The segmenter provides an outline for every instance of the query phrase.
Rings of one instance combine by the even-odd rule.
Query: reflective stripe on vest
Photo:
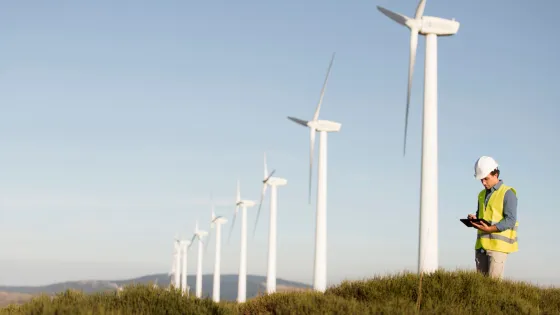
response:
[[[499,232],[488,233],[478,230],[475,248],[476,249],[484,248],[486,250],[490,250],[508,253],[515,252],[518,250],[517,233],[519,223],[517,220],[514,228]],[[497,223],[503,219],[503,203],[505,194],[509,189],[516,195],[516,191],[514,188],[507,186],[503,184],[496,190],[491,195],[486,206],[485,205],[486,190],[484,189],[480,192],[478,197],[479,211],[479,216],[482,214],[481,218],[489,222],[493,225]]]

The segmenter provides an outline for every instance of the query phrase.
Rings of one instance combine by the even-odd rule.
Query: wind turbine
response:
[[[216,228],[216,236],[215,259],[213,281],[213,302],[220,302],[220,283],[221,272],[220,268],[221,258],[221,225],[227,223],[227,218],[220,216],[216,216],[214,210],[214,205],[212,202],[211,223],[211,228]]]
[[[176,289],[180,287],[180,277],[181,271],[180,273],[181,254],[182,248],[181,241],[180,241],[177,236],[174,241],[174,242],[173,260],[171,269],[170,274],[173,274],[174,278],[173,285]]]
[[[327,203],[327,132],[339,132],[341,128],[341,123],[331,121],[318,119],[321,106],[326,86],[334,59],[336,53],[333,53],[327,72],[318,103],[312,120],[308,121],[292,117],[287,118],[302,126],[309,127],[310,131],[310,159],[309,182],[309,203],[311,196],[311,181],[315,136],[315,132],[318,131],[320,135],[319,144],[318,171],[316,223],[315,250],[314,273],[314,290],[322,292],[326,291],[327,265],[327,223],[326,219]]]
[[[256,205],[255,201],[247,200],[242,200],[240,192],[240,184],[238,179],[237,184],[236,206],[230,230],[229,237],[231,237],[231,232],[235,223],[236,216],[241,206],[241,235],[240,258],[239,272],[238,289],[238,295],[237,299],[238,303],[242,303],[246,301],[246,289],[247,267],[247,209]]]
[[[204,242],[202,239],[208,234],[207,232],[199,229],[198,226],[198,221],[196,221],[195,227],[195,231],[190,243],[189,247],[193,245],[196,238],[198,241],[198,255],[196,281],[196,297],[201,299],[202,293],[202,265]]]
[[[117,284],[113,282],[112,282],[108,284],[110,285],[109,286],[115,289],[116,289],[117,295],[121,295],[120,294],[124,289],[124,285],[120,286]]]
[[[181,281],[181,289],[183,294],[189,294],[188,286],[187,281],[187,252],[189,247],[192,242],[193,241],[185,240],[181,240],[180,245],[182,253],[182,260]]]
[[[260,201],[254,228],[253,235],[254,235],[257,225],[263,200],[266,194],[267,186],[271,186],[270,201],[270,212],[269,235],[268,262],[266,291],[269,294],[276,292],[276,254],[277,244],[276,240],[277,234],[277,187],[287,185],[287,179],[271,176],[275,173],[274,169],[269,175],[266,160],[266,152],[264,155],[264,178]]]
[[[391,11],[377,5],[378,10],[388,17],[400,24],[409,28],[411,32],[410,43],[410,51],[408,85],[405,121],[405,128],[403,154],[405,154],[408,119],[412,79],[419,34],[426,36],[425,70],[424,79],[424,95],[422,147],[420,218],[418,272],[434,272],[438,267],[438,195],[437,112],[437,36],[451,36],[457,33],[460,25],[458,21],[429,16],[423,16],[426,0],[421,0],[417,7],[414,19]]]

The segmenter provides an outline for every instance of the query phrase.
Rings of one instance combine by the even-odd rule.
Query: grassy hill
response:
[[[115,285],[119,286],[135,284],[152,284],[157,282],[158,286],[165,288],[169,286],[171,278],[166,274],[154,274],[131,279],[121,280],[93,280],[64,282],[41,286],[0,286],[0,306],[6,305],[6,302],[22,302],[30,299],[33,295],[44,294],[51,295],[68,290],[74,290],[81,291],[85,293],[94,293],[115,290]],[[238,275],[221,275],[221,300],[236,301],[237,295]],[[264,292],[265,288],[266,277],[255,275],[247,275],[247,298],[254,297],[260,292]],[[298,282],[277,279],[277,287],[285,290],[298,289],[306,289],[311,286]],[[203,275],[202,280],[203,296],[211,296],[213,289],[213,275]],[[191,289],[191,293],[194,294],[196,278],[193,274],[187,277],[187,283]]]
[[[419,291],[419,277],[414,274],[405,274],[381,277],[363,281],[345,282],[337,286],[329,288],[326,293],[304,292],[279,293],[252,298],[242,305],[231,302],[214,303],[209,299],[197,299],[193,297],[182,297],[180,292],[157,289],[143,285],[130,286],[120,293],[110,292],[86,294],[69,290],[54,297],[39,297],[23,305],[0,309],[0,315],[11,314],[179,314],[416,314],[418,305],[421,314],[560,314],[560,288],[542,288],[521,282],[499,281],[487,278],[473,272],[448,272],[443,270],[422,278],[422,291]]]

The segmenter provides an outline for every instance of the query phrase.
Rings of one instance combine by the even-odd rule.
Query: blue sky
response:
[[[77,279],[122,278],[169,271],[175,233],[191,236],[196,218],[208,228],[210,191],[215,195],[218,213],[232,217],[236,179],[240,178],[243,198],[259,199],[263,151],[267,152],[270,167],[289,182],[279,190],[278,277],[311,283],[314,247],[315,203],[307,205],[308,131],[286,119],[287,115],[311,119],[331,54],[337,51],[320,118],[342,122],[342,132],[328,135],[328,271],[329,283],[416,268],[420,177],[421,117],[425,39],[420,40],[413,84],[407,156],[402,156],[409,32],[378,12],[375,5],[413,16],[417,1],[227,1],[139,1],[133,2],[100,0],[93,2],[51,1],[10,1],[0,7],[0,42],[2,46],[0,69],[0,284],[38,284]],[[446,268],[474,268],[474,230],[465,228],[458,219],[475,211],[476,196],[482,185],[473,178],[473,164],[480,155],[491,155],[500,162],[504,181],[518,190],[520,251],[508,258],[506,277],[560,284],[554,262],[560,259],[554,230],[560,218],[554,198],[560,153],[555,137],[559,136],[558,42],[555,22],[560,3],[549,1],[536,5],[520,1],[456,2],[429,0],[424,14],[456,19],[462,24],[457,36],[439,39],[439,222],[440,266]],[[248,238],[248,273],[266,274],[268,206],[265,206],[256,238]],[[238,272],[239,226],[237,221],[230,245],[226,245],[228,226],[224,226],[223,273]],[[213,242],[204,261],[204,273],[212,273]],[[196,251],[189,258],[189,272],[195,272]],[[249,211],[249,227],[255,220],[254,210]]]

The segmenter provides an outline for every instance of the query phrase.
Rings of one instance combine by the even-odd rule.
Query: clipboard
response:
[[[481,222],[484,222],[486,225],[491,226],[491,224],[487,221],[486,220],[477,218],[478,219],[460,219],[460,220],[465,226],[470,227],[475,227],[470,223],[473,222],[477,223]]]

